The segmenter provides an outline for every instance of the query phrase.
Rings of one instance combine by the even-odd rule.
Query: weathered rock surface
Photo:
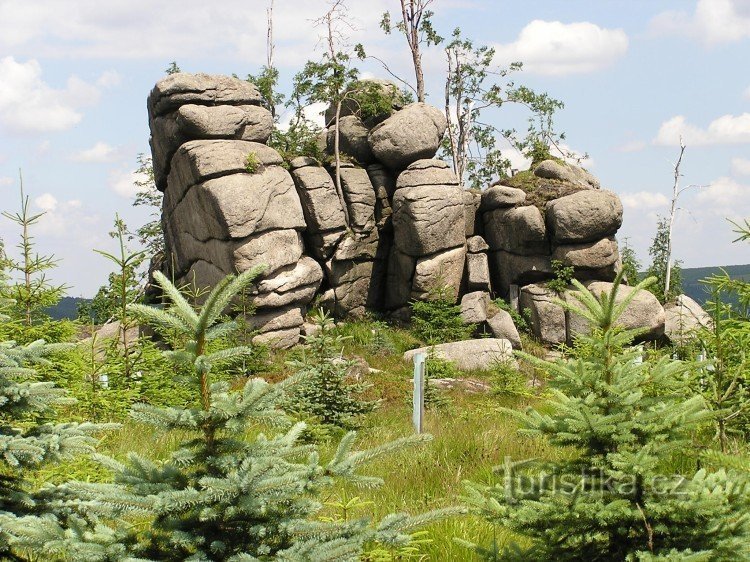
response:
[[[255,85],[247,81],[224,75],[177,73],[167,76],[159,81],[149,95],[148,104],[149,115],[153,117],[173,111],[183,104],[195,104],[211,106],[220,105],[260,105],[262,100],[261,96]]]
[[[654,295],[647,291],[640,291],[626,308],[616,323],[625,329],[640,329],[644,330],[642,337],[655,340],[664,334],[665,322],[665,311]],[[588,321],[580,316],[571,312],[568,316],[568,339],[571,340],[576,334],[587,333],[591,330]],[[588,290],[598,297],[603,293],[609,294],[613,287],[612,283],[600,281],[591,281],[584,284]],[[629,294],[633,292],[634,288],[622,284],[618,289],[615,301],[620,304]],[[572,290],[565,293],[565,300],[577,305],[578,301],[573,297]]]
[[[488,293],[483,291],[474,291],[463,296],[461,300],[461,318],[465,324],[479,324],[487,321],[487,312],[490,305],[490,297]]]
[[[396,171],[401,170],[418,160],[426,158],[432,158],[436,153],[447,126],[447,122],[443,112],[436,108],[423,103],[413,103],[395,113],[372,129],[369,136],[369,142],[372,152],[377,159],[391,169]]]
[[[543,254],[549,252],[549,245],[546,235],[545,223],[541,213],[536,206],[524,206],[505,209],[495,209],[484,214],[485,232],[485,238],[492,251],[502,250],[517,254]]]
[[[412,286],[412,297],[420,299],[430,299],[435,289],[443,287],[442,296],[455,301],[458,297],[458,293],[463,275],[466,253],[465,245],[418,259]]]
[[[577,166],[567,163],[554,160],[545,160],[538,164],[534,170],[534,174],[539,177],[549,179],[553,179],[569,183],[590,189],[600,189],[600,183],[595,177],[585,170]]]
[[[420,168],[408,169],[404,173],[409,172],[407,187],[399,176],[397,188],[393,198],[393,221],[395,246],[403,253],[416,257],[428,255],[447,249],[463,246],[465,242],[465,224],[463,194],[453,173],[437,161],[428,165],[421,161],[415,164]],[[417,169],[423,173],[427,181],[432,182],[436,176],[447,183],[416,184],[419,175],[413,172]]]
[[[621,225],[623,209],[618,196],[612,192],[600,190],[585,190],[551,201],[547,206],[547,223],[553,240],[557,243],[580,243],[594,241],[614,235]]]
[[[358,162],[363,165],[374,163],[375,159],[368,141],[369,130],[356,115],[348,115],[340,118],[339,124],[339,151],[354,158]],[[331,126],[328,130],[327,137],[327,149],[329,154],[335,154],[335,126]]]
[[[523,205],[526,199],[526,194],[523,190],[516,188],[501,185],[497,185],[489,188],[481,194],[481,199],[480,210],[484,212],[496,209],[512,207]]]
[[[478,339],[446,343],[430,347],[426,347],[408,351],[404,355],[404,361],[412,362],[415,355],[419,353],[431,354],[441,359],[455,363],[457,368],[464,371],[491,369],[496,363],[514,362],[511,343],[507,339],[484,338]]]
[[[466,257],[466,288],[470,291],[491,291],[491,286],[488,256],[484,253],[468,253]]]
[[[617,263],[620,257],[617,243],[613,237],[603,239],[593,243],[575,244],[558,246],[552,253],[552,259],[560,261],[565,265],[572,266],[576,269],[602,269],[613,265]]]
[[[703,328],[709,328],[714,325],[710,316],[696,301],[685,295],[678,295],[674,302],[669,303],[664,306],[665,314],[665,327],[664,332],[666,337],[674,344],[683,344],[695,337],[697,331]]]
[[[354,166],[340,168],[341,182],[343,192],[349,215],[350,227],[356,230],[374,229],[375,217],[376,194],[366,170]]]
[[[495,338],[504,339],[508,340],[514,349],[521,349],[522,345],[519,333],[511,316],[507,311],[498,308],[493,305],[490,307],[491,313],[486,320],[486,322]]]
[[[559,297],[555,292],[540,284],[533,284],[522,287],[520,297],[520,304],[521,310],[530,309],[530,323],[533,333],[544,343],[554,345],[565,343],[567,339],[567,332],[566,315],[564,309],[552,300]]]

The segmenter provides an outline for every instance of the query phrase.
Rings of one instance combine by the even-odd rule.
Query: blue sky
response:
[[[585,165],[624,200],[625,217],[620,239],[627,237],[645,263],[657,215],[667,213],[680,134],[686,143],[682,183],[699,185],[682,196],[675,231],[675,254],[687,266],[750,263],[749,247],[736,244],[726,218],[750,217],[750,0],[465,1],[434,0],[436,29],[447,36],[456,25],[476,43],[496,46],[498,63],[521,60],[525,68],[517,80],[566,102],[557,119],[558,129],[566,132],[568,147],[592,157]],[[143,210],[131,208],[136,154],[149,151],[145,99],[172,59],[188,72],[254,74],[265,61],[265,0],[211,2],[187,0],[0,0],[0,208],[15,210],[18,198],[18,168],[23,169],[25,187],[35,209],[47,211],[35,233],[41,251],[55,253],[61,260],[53,279],[69,284],[71,295],[91,296],[105,280],[110,265],[92,249],[113,247],[107,235],[116,212],[134,226],[146,219]],[[308,58],[317,58],[319,30],[311,22],[328,8],[324,0],[275,0],[276,59],[285,86]],[[377,25],[383,10],[398,10],[398,0],[348,0],[349,14],[357,26],[350,38],[385,60],[401,76],[411,78],[408,53],[402,36],[384,36]],[[443,50],[435,47],[424,54],[430,101],[441,107],[445,67]],[[499,127],[524,127],[524,115],[509,108],[492,115]],[[10,248],[17,240],[17,232],[2,218],[0,236]],[[383,76],[377,65],[364,64],[365,73]]]

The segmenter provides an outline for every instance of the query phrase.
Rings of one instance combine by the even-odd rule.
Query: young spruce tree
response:
[[[574,279],[579,306],[558,303],[591,322],[592,334],[580,336],[578,356],[566,362],[548,363],[524,354],[525,359],[544,366],[552,375],[550,384],[553,395],[551,408],[522,412],[508,411],[520,419],[523,434],[547,439],[550,443],[571,451],[561,460],[547,464],[505,461],[503,483],[488,487],[469,485],[469,499],[486,518],[528,539],[520,545],[476,547],[486,560],[563,561],[682,561],[689,560],[734,561],[750,559],[750,531],[746,479],[721,471],[712,473],[702,470],[688,476],[670,475],[666,466],[672,453],[691,447],[690,432],[710,418],[702,397],[689,394],[685,372],[690,365],[664,357],[654,361],[641,361],[639,349],[630,345],[638,331],[619,329],[616,321],[637,292],[616,303],[620,274],[609,294],[594,295]],[[652,282],[649,278],[636,287],[639,291]]]
[[[165,310],[134,304],[130,309],[160,328],[179,334],[186,341],[184,348],[168,353],[176,363],[190,366],[200,406],[189,408],[159,408],[143,404],[134,408],[133,417],[159,431],[180,431],[189,435],[166,462],[158,463],[132,453],[127,464],[104,458],[100,459],[116,473],[114,484],[68,484],[78,491],[90,513],[121,523],[108,537],[101,526],[93,537],[50,525],[41,533],[22,537],[28,547],[46,553],[54,546],[68,553],[88,547],[86,560],[233,561],[356,561],[366,543],[379,542],[400,546],[408,542],[407,531],[453,512],[447,509],[418,516],[390,515],[374,526],[364,519],[333,523],[315,518],[323,505],[315,497],[340,477],[364,485],[377,485],[380,479],[354,474],[357,467],[386,452],[423,441],[418,438],[401,439],[371,450],[350,452],[356,434],[346,434],[330,461],[322,463],[315,449],[297,442],[306,425],[300,422],[284,432],[269,435],[252,431],[261,423],[279,426],[287,421],[276,405],[286,388],[297,381],[293,378],[276,385],[251,378],[239,392],[231,392],[225,382],[214,382],[217,368],[225,360],[252,352],[246,346],[207,352],[207,344],[228,335],[235,323],[220,320],[234,297],[264,270],[256,267],[236,277],[227,277],[214,288],[199,311],[195,311],[179,291],[159,272],[155,276],[172,305]]]
[[[55,519],[58,497],[51,491],[34,491],[26,478],[30,470],[81,454],[92,453],[96,440],[91,434],[106,427],[89,423],[81,424],[68,423],[56,424],[45,422],[44,417],[51,407],[71,402],[62,389],[55,388],[52,382],[33,382],[35,371],[29,366],[46,361],[44,356],[61,345],[49,345],[40,340],[24,346],[16,346],[14,342],[0,342],[0,560],[27,560],[23,553],[24,549],[14,542],[13,530],[27,528],[32,532],[45,522],[40,517]],[[0,323],[8,320],[0,313]],[[1,305],[9,305],[6,300]],[[29,518],[34,522],[29,525]]]

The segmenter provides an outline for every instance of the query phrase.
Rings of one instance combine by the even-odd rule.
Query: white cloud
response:
[[[96,85],[103,88],[111,88],[116,86],[120,84],[122,80],[121,76],[117,72],[112,70],[104,71],[97,80]]]
[[[51,193],[45,193],[40,196],[36,197],[34,200],[35,205],[41,210],[46,212],[50,211],[54,211],[58,205],[58,201]]]
[[[701,190],[696,196],[696,200],[716,213],[725,216],[735,216],[742,211],[739,206],[747,206],[750,201],[750,186],[744,185],[728,177],[720,177]]]
[[[134,170],[118,169],[110,172],[109,185],[113,192],[125,198],[133,198],[142,189],[135,183],[149,180],[145,174],[140,174]]]
[[[668,11],[660,13],[652,19],[649,26],[652,33],[659,35],[682,35],[691,37],[707,45],[712,45],[735,42],[750,38],[750,3],[746,0],[698,0],[694,13],[690,14],[683,11]]]
[[[0,52],[22,53],[40,57],[79,57],[124,59],[153,58],[169,62],[173,58],[210,57],[220,53],[229,53],[245,63],[257,64],[265,62],[266,21],[265,14],[266,1],[226,0],[222,2],[191,2],[187,4],[182,0],[108,0],[104,2],[81,2],[77,0],[34,0],[33,2],[13,1],[0,3]],[[321,16],[329,6],[328,0],[286,0],[276,3],[274,11],[274,35],[277,43],[276,63],[298,66],[300,53],[309,53],[321,32],[310,23]],[[362,41],[367,32],[376,29],[382,12],[392,7],[391,0],[372,0],[368,2],[350,2],[348,11],[358,30],[352,34],[352,43]]]
[[[732,173],[735,175],[750,175],[750,159],[737,157],[732,159],[731,163],[732,169]]]
[[[661,193],[644,191],[620,194],[620,198],[624,207],[631,209],[644,210],[665,209],[669,203],[669,199]]]
[[[624,55],[628,47],[628,37],[622,29],[606,29],[589,22],[579,22],[567,24],[557,21],[534,20],[524,27],[515,42],[496,46],[496,61],[507,63],[521,60],[526,71],[546,75],[563,75],[593,72],[605,68]]]
[[[644,140],[632,140],[624,143],[617,147],[616,150],[619,152],[625,153],[638,152],[646,148],[647,144]]]
[[[14,179],[10,177],[6,176],[2,176],[1,178],[0,176],[0,187],[5,186],[9,186],[13,184],[14,183]]]
[[[42,78],[42,68],[34,58],[25,62],[18,62],[13,56],[6,56],[0,60],[0,126],[12,131],[38,133],[67,130],[81,121],[80,108],[98,102],[100,95],[98,88],[74,76],[69,77],[64,88],[56,89],[47,84]]]
[[[750,113],[744,113],[740,115],[724,115],[712,121],[707,128],[703,129],[688,122],[684,115],[680,115],[673,117],[662,123],[656,137],[653,142],[659,145],[678,146],[680,135],[687,146],[695,146],[721,144],[737,144],[750,142]]]
[[[321,102],[316,102],[303,108],[303,114],[306,119],[321,128],[325,126],[325,122],[324,113],[328,107],[329,104]],[[294,117],[294,112],[290,109],[281,115],[277,126],[280,131],[285,132],[289,129],[291,122]]]
[[[75,153],[71,158],[73,161],[89,163],[97,163],[110,162],[117,159],[119,155],[119,150],[103,142],[98,142],[90,148]]]

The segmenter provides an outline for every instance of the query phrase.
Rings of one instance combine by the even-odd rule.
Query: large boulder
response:
[[[623,207],[618,196],[612,192],[600,190],[584,190],[550,201],[547,205],[546,212],[547,224],[553,241],[559,244],[592,242],[614,235],[622,224]]]
[[[683,344],[695,337],[698,330],[712,327],[713,322],[709,314],[693,299],[685,295],[678,295],[674,302],[669,303],[664,306],[665,316],[665,324],[664,333],[671,343],[676,344]]]
[[[339,121],[339,151],[353,158],[358,162],[363,165],[374,163],[375,159],[368,141],[369,130],[356,115],[348,115],[343,117]],[[327,133],[327,150],[329,154],[335,154],[335,125],[331,125]]]
[[[264,309],[285,307],[293,303],[306,305],[312,301],[320,286],[323,278],[323,272],[321,266],[312,258],[303,255],[296,263],[288,265],[271,275],[263,278],[254,288],[251,293],[251,302],[257,309]]]
[[[177,73],[165,77],[158,82],[150,93],[147,104],[150,118],[173,111],[183,104],[197,104],[206,106],[227,105],[260,105],[262,101],[261,95],[255,85],[245,80],[225,75]]]
[[[642,330],[641,338],[656,339],[664,335],[665,323],[665,313],[664,309],[655,296],[647,291],[639,291],[618,319],[617,325],[625,329],[637,329]],[[570,312],[568,316],[568,340],[571,341],[576,334],[590,333],[590,322],[576,313]],[[601,281],[591,281],[584,284],[588,290],[598,298],[603,294],[609,294],[613,287],[613,283]],[[615,302],[620,303],[634,291],[633,287],[620,285],[617,292]],[[574,291],[566,291],[564,299],[568,302],[580,307],[580,303],[574,296]]]
[[[483,212],[490,211],[495,209],[512,207],[525,204],[526,196],[526,192],[520,189],[502,185],[497,185],[489,188],[481,194],[481,199],[480,210]]]
[[[436,154],[448,123],[443,112],[436,108],[423,103],[413,103],[403,108],[372,129],[369,135],[369,143],[375,158],[393,170],[401,170],[418,160],[432,157]]]
[[[341,186],[348,211],[351,229],[360,230],[375,228],[375,216],[376,196],[374,188],[369,178],[367,171],[361,168],[348,165],[340,168]]]
[[[254,174],[240,173],[208,180],[191,188],[172,212],[169,219],[175,228],[187,231],[198,240],[219,239],[236,239],[270,230],[287,229],[304,230],[305,222],[299,197],[289,173],[279,166],[270,166]]]
[[[572,266],[577,270],[584,269],[597,270],[606,268],[612,266],[617,263],[620,258],[617,241],[612,236],[598,241],[580,244],[568,244],[559,246],[552,252],[552,259],[557,260],[568,266]]]
[[[595,177],[585,170],[577,166],[558,160],[549,159],[541,162],[534,168],[534,175],[547,179],[552,179],[576,185],[588,189],[600,189],[600,183]]]
[[[461,309],[460,315],[465,324],[480,324],[486,321],[489,307],[491,302],[489,293],[482,291],[476,291],[466,294],[462,297],[460,305]]]
[[[510,313],[497,307],[492,305],[486,322],[495,338],[505,339],[509,341],[514,349],[521,349],[522,345],[519,333]]]
[[[346,225],[344,212],[333,181],[326,169],[318,165],[315,160],[308,165],[291,169],[291,174],[298,191],[307,226],[309,232],[319,232],[344,229]]]
[[[539,209],[535,205],[509,208],[498,208],[483,214],[485,239],[493,251],[502,250],[520,255],[549,253],[549,245],[546,235],[545,222]]]
[[[419,299],[428,299],[439,295],[455,302],[458,296],[463,275],[466,253],[465,245],[418,259],[412,285],[412,297]]]
[[[553,301],[560,296],[552,290],[541,284],[531,284],[521,288],[519,303],[522,311],[526,309],[530,311],[530,326],[535,336],[545,344],[556,345],[567,342],[566,314],[562,306]]]
[[[412,362],[415,355],[422,353],[453,362],[457,368],[464,371],[481,370],[489,370],[499,363],[515,363],[511,343],[506,339],[486,338],[440,344],[408,351],[404,355],[404,361]]]
[[[489,291],[491,286],[488,257],[486,253],[468,253],[466,257],[466,288],[470,291]]]
[[[263,144],[239,140],[193,140],[185,143],[179,147],[172,159],[168,182],[169,188],[165,191],[164,207],[168,210],[172,208],[179,202],[190,187],[207,180],[236,173],[247,173],[251,171],[259,171],[266,167],[280,165],[283,161],[280,155],[273,149]],[[248,158],[253,159],[253,166],[248,166]]]
[[[402,253],[417,257],[436,253],[442,250],[463,246],[465,242],[465,223],[463,195],[455,176],[445,163],[437,160],[416,162],[400,175],[397,181],[397,188],[393,198],[393,221],[395,245]]]

